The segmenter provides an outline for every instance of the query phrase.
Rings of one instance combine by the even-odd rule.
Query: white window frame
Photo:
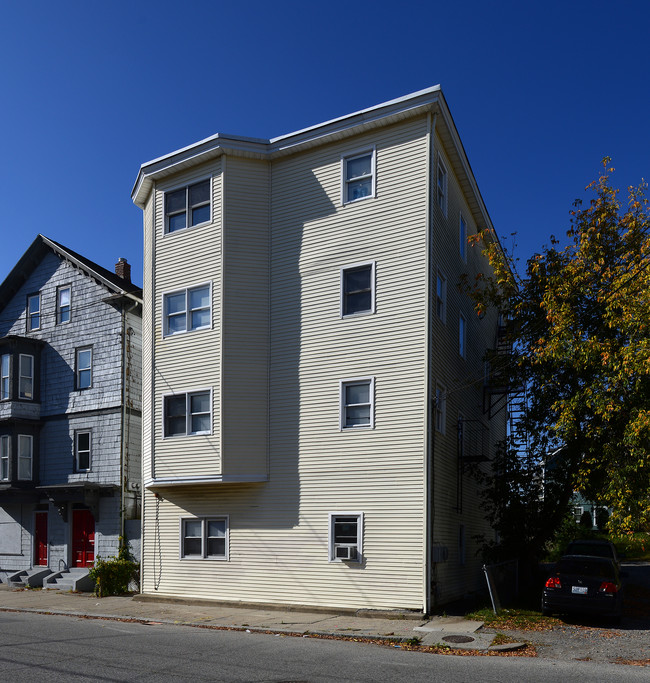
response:
[[[67,324],[71,321],[71,285],[58,286],[56,293],[56,325]],[[68,292],[68,305],[62,305],[61,300],[62,293],[66,291]],[[67,313],[67,320],[62,320],[62,315],[65,310]]]
[[[90,472],[92,469],[92,430],[88,429],[83,429],[74,431],[74,446],[75,468],[75,472],[79,473]],[[79,458],[80,453],[85,453],[86,450],[81,451],[79,448],[79,436],[84,434],[88,434],[88,447],[87,451],[88,457],[88,467],[84,468],[80,467]]]
[[[11,387],[12,354],[2,354],[0,357],[0,400],[9,400],[12,394]]]
[[[459,333],[458,344],[458,351],[461,358],[466,359],[467,353],[467,320],[463,314],[459,312],[458,335]]]
[[[374,429],[374,406],[375,402],[374,389],[375,378],[371,376],[367,377],[349,378],[340,380],[339,385],[340,407],[340,431],[352,431]],[[346,387],[355,385],[368,385],[369,389],[369,403],[357,404],[346,404]],[[369,405],[369,423],[361,425],[346,425],[347,407],[360,406],[363,405]]]
[[[33,435],[18,434],[17,437],[17,480],[30,481],[33,479]],[[29,477],[20,476],[21,470],[21,462],[26,460],[29,462]],[[25,439],[29,444],[29,457],[22,456],[21,442]]]
[[[27,330],[28,332],[40,330],[42,325],[41,316],[41,292],[31,294],[27,295],[27,308],[26,312],[27,322]],[[31,310],[31,302],[34,298],[38,301],[38,308],[34,311]],[[37,320],[37,324],[33,324],[35,319]]]
[[[162,438],[167,439],[182,438],[190,436],[212,435],[214,409],[213,402],[213,393],[211,388],[203,388],[192,390],[175,392],[164,394],[162,398]],[[167,415],[166,408],[167,398],[177,397],[185,396],[185,412],[186,430],[184,434],[173,434],[167,435],[166,425]],[[210,407],[209,416],[210,429],[206,431],[191,431],[192,418],[191,405],[191,397],[200,394],[208,394]],[[206,413],[195,413],[197,415]]]
[[[444,323],[446,323],[447,301],[447,280],[440,270],[438,270],[436,276],[436,316]]]
[[[0,481],[9,481],[11,474],[10,470],[11,452],[11,437],[8,435],[2,435],[0,438]]]
[[[93,387],[93,378],[94,380],[93,365],[94,355],[92,346],[86,346],[82,347],[75,348],[75,389],[79,391],[83,391]],[[81,372],[90,372],[90,381],[88,386],[81,387],[80,376]],[[88,365],[81,366],[80,361],[80,354],[86,352],[90,352],[90,361]]]
[[[446,390],[442,384],[436,383],[434,406],[434,423],[436,431],[444,435],[446,431],[446,405],[447,399],[446,394]]]
[[[437,203],[446,218],[447,217],[448,201],[448,173],[447,168],[440,154],[438,156],[436,179],[436,187]]]
[[[185,561],[229,561],[229,515],[209,515],[211,516],[192,517],[188,516],[180,517],[179,522],[179,559]],[[212,521],[225,522],[225,536],[224,555],[208,555],[208,523]],[[201,555],[189,555],[185,554],[185,525],[188,521],[201,523]]]
[[[363,561],[363,548],[364,512],[330,512],[328,516],[328,557],[330,563],[351,563],[358,564]],[[335,543],[335,525],[337,518],[357,517],[357,543],[347,544]],[[356,557],[353,559],[347,559],[343,557],[337,557],[337,549],[341,547],[356,547]]]
[[[457,432],[458,450],[458,454],[461,459],[465,456],[466,437],[465,422],[465,418],[463,414],[459,410],[457,421]]]
[[[19,354],[19,371],[18,394],[19,399],[32,401],[34,400],[35,378],[35,359],[33,355],[29,354]],[[23,358],[27,358],[31,359],[31,375],[23,374]],[[31,383],[31,396],[29,396],[23,392],[23,379],[28,379]]]
[[[375,285],[376,261],[369,261],[345,266],[340,269],[340,318],[346,318],[375,313]],[[349,293],[345,291],[345,274],[351,271],[360,270],[366,268],[370,268],[370,308],[349,313],[345,312],[346,297]]]
[[[462,259],[466,264],[467,261],[467,248],[468,230],[467,223],[461,210],[459,214],[459,252]]]
[[[208,282],[197,285],[165,292],[162,294],[163,336],[166,338],[199,331],[204,330],[212,329],[212,316],[213,300],[212,283]],[[207,308],[209,315],[209,321],[207,325],[199,326],[195,328],[188,327],[192,312],[207,309],[201,308],[190,309],[190,292],[206,288],[208,289],[208,296],[209,304]],[[171,296],[178,295],[183,293],[185,297],[185,329],[174,332],[170,332],[169,327],[168,301]]]
[[[213,187],[212,176],[208,175],[164,190],[163,203],[164,235],[171,235],[185,232],[186,230],[204,226],[212,223],[213,209]],[[208,180],[209,192],[209,201],[195,205],[197,207],[209,205],[209,219],[193,225],[191,223],[191,211],[193,207],[189,205],[189,188]],[[185,189],[185,206],[186,224],[184,228],[180,228],[172,231],[169,230],[169,216],[167,210],[167,195],[183,189]],[[176,215],[182,212],[175,212]]]
[[[375,146],[356,151],[341,157],[341,201],[342,205],[352,204],[376,197],[376,149]],[[366,156],[371,156],[371,171],[369,175],[360,176],[353,178],[348,178],[348,173],[347,168],[349,162]],[[354,199],[348,199],[348,184],[369,177],[371,181],[371,190],[370,194]]]

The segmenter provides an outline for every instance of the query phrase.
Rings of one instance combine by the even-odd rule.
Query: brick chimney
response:
[[[125,280],[131,283],[131,266],[124,257],[120,257],[115,265],[115,274]]]

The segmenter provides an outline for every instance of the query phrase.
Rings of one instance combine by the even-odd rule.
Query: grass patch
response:
[[[472,620],[483,621],[485,626],[489,628],[512,630],[528,630],[535,631],[550,630],[557,626],[562,625],[562,623],[559,619],[544,616],[538,611],[527,609],[504,609],[495,615],[491,608],[486,607],[466,614],[466,618]]]

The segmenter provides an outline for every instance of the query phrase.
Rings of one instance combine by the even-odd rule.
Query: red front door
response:
[[[72,567],[89,567],[93,565],[94,559],[95,523],[94,517],[89,510],[73,510],[72,539]]]
[[[35,511],[34,538],[34,566],[48,566],[48,512],[44,511]]]

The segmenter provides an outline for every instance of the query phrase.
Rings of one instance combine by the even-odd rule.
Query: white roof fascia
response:
[[[195,164],[228,151],[242,153],[261,158],[294,152],[303,145],[312,146],[325,143],[328,137],[344,133],[351,134],[372,124],[384,124],[415,114],[417,109],[430,106],[436,102],[441,94],[440,84],[432,87],[356,112],[321,123],[304,129],[267,140],[240,136],[218,134],[148,162],[142,165],[132,191],[132,200],[141,207],[149,192],[152,179],[180,169],[189,162]]]

